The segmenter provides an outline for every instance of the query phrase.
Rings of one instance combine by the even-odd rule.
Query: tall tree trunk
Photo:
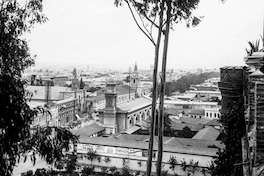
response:
[[[150,131],[149,148],[148,152],[147,169],[147,176],[150,176],[151,174],[152,163],[153,149],[153,144],[155,133],[155,128],[156,110],[157,92],[157,81],[158,65],[159,51],[161,38],[162,32],[163,16],[164,2],[162,1],[160,6],[159,25],[158,35],[156,44],[155,49],[155,58],[154,62],[153,79],[153,83],[152,102],[152,110],[151,117],[152,115],[150,126]]]
[[[164,97],[165,93],[166,73],[166,69],[167,55],[169,36],[170,25],[171,11],[171,1],[169,0],[167,1],[166,2],[167,6],[166,17],[166,23],[165,36],[163,49],[162,66],[161,86],[160,93],[159,113],[158,120],[158,139],[159,137],[158,144],[158,154],[157,163],[156,174],[157,176],[161,176],[162,161],[163,149],[163,143],[164,123]]]

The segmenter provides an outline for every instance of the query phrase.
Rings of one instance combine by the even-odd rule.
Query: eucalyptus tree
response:
[[[47,20],[42,11],[42,0],[29,0],[25,1],[9,0],[2,0],[0,3],[0,98],[0,105],[1,109],[0,118],[0,175],[11,175],[17,159],[22,155],[30,151],[32,152],[31,158],[34,163],[35,159],[35,154],[39,154],[50,163],[60,159],[62,155],[62,148],[68,148],[69,140],[77,140],[77,137],[73,136],[68,130],[54,127],[38,128],[32,137],[31,126],[33,119],[37,116],[38,110],[36,109],[32,109],[28,106],[26,97],[28,94],[25,89],[26,80],[22,79],[22,74],[26,69],[34,64],[34,57],[30,53],[27,41],[23,38],[23,34],[30,31],[36,23],[42,23]]]
[[[181,21],[185,21],[188,27],[198,25],[202,17],[193,16],[192,11],[197,8],[200,0],[193,0],[189,1],[185,0],[115,0],[115,5],[119,6],[126,2],[134,20],[139,28],[155,47],[154,69],[153,74],[153,83],[152,110],[151,127],[150,136],[148,157],[147,168],[147,175],[150,176],[151,172],[151,168],[153,147],[153,138],[155,126],[155,120],[157,93],[157,76],[159,55],[161,39],[162,35],[164,37],[162,58],[161,87],[159,97],[160,101],[159,106],[158,120],[159,138],[157,167],[156,174],[159,175],[161,174],[161,167],[163,148],[162,144],[163,140],[163,135],[164,101],[164,97],[166,77],[166,68],[167,56],[169,37],[169,32],[173,25]],[[156,41],[154,38],[154,27],[156,30]]]

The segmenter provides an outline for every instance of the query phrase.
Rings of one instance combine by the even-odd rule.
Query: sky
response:
[[[44,0],[44,13],[49,19],[46,23],[36,26],[31,32],[25,36],[29,43],[31,53],[37,55],[36,66],[48,65],[58,67],[62,67],[65,65],[76,66],[80,65],[85,67],[89,65],[90,68],[95,67],[126,70],[133,66],[137,63],[139,69],[149,69],[154,63],[154,46],[143,34],[136,25],[126,5],[117,8],[114,4],[114,0]],[[225,66],[238,66],[245,65],[243,59],[246,55],[245,48],[249,48],[248,41],[256,41],[263,34],[264,12],[264,0],[226,0],[225,4],[217,0],[202,0],[194,13],[196,15],[204,16],[202,22],[197,26],[193,28],[187,28],[184,22],[174,25],[174,30],[170,31],[167,67],[168,69],[219,68]]]

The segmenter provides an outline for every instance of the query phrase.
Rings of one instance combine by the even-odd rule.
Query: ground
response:
[[[43,160],[41,160],[38,156],[36,162],[36,163],[33,167],[33,163],[31,161],[30,157],[28,158],[27,159],[25,163],[24,162],[23,163],[24,159],[25,158],[21,157],[20,162],[16,164],[15,168],[14,166],[13,176],[21,176],[21,173],[27,172],[28,170],[32,170],[34,171],[39,168],[47,168],[50,166]]]

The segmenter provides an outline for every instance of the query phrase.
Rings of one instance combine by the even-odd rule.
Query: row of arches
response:
[[[127,119],[128,124],[127,122],[126,126],[128,126],[125,128],[129,128],[136,125],[136,123],[141,121],[144,120],[148,120],[150,118],[151,114],[151,107],[148,107],[146,108],[131,114],[127,116],[128,121]]]

